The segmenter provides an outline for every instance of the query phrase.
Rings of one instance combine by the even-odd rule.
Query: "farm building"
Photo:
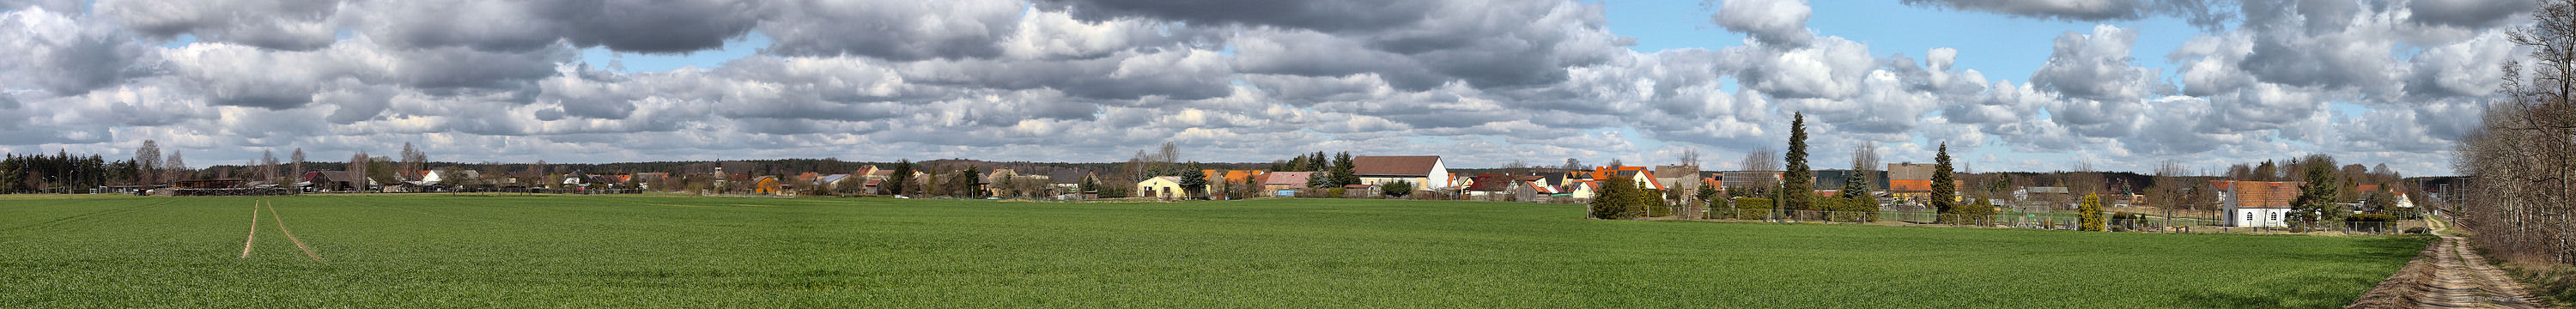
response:
[[[1275,196],[1294,196],[1297,191],[1308,186],[1309,181],[1315,172],[1273,172],[1268,174],[1262,182],[1263,190]]]

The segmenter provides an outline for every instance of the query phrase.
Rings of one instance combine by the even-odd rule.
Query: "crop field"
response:
[[[2426,238],[2144,234],[2001,229],[1584,220],[1582,205],[1316,199],[1170,203],[1069,203],[861,198],[752,199],[747,197],[422,196],[315,196],[248,198],[68,197],[0,199],[0,308],[71,307],[1447,307],[2087,308],[2342,307],[2413,257]]]

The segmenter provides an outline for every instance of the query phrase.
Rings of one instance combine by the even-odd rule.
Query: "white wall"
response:
[[[2232,208],[2226,213],[2230,216],[2226,219],[2230,226],[2243,227],[2286,227],[2287,212],[2291,209],[2283,208]]]
[[[1436,160],[1434,165],[1427,176],[1430,189],[1434,189],[1449,188],[1452,181],[1444,162]]]

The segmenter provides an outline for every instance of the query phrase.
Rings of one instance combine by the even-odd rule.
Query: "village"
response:
[[[1766,164],[1768,153],[1749,154],[1744,165],[1758,170],[1709,171],[1692,162],[1632,167],[1614,160],[1607,166],[1586,166],[1571,158],[1563,166],[1531,167],[1515,162],[1499,168],[1455,169],[1439,155],[1386,156],[1315,153],[1269,163],[1213,164],[1180,161],[1175,147],[1168,145],[1124,163],[1050,164],[950,160],[864,164],[827,159],[629,164],[432,164],[422,151],[405,144],[403,158],[353,156],[353,164],[298,161],[188,169],[180,158],[121,160],[82,174],[77,167],[57,173],[35,170],[53,157],[11,155],[0,170],[21,175],[91,175],[98,179],[0,182],[10,192],[67,192],[173,196],[375,193],[462,194],[669,194],[752,197],[876,197],[1055,200],[1228,200],[1288,198],[1398,199],[1591,204],[1611,186],[1624,185],[1657,197],[1647,218],[1846,222],[1901,221],[1946,222],[1948,216],[1978,216],[1975,224],[2077,230],[2088,201],[2126,230],[2176,230],[2194,227],[2284,228],[2299,225],[2300,217],[2328,217],[2297,207],[2306,175],[2289,172],[2321,168],[2338,185],[2333,203],[2348,212],[2330,218],[2370,221],[2361,230],[2392,233],[2426,212],[2416,205],[2448,203],[2444,195],[2459,178],[2402,178],[2382,167],[2333,166],[2330,158],[2240,164],[2217,176],[2187,176],[2170,165],[2156,175],[2096,171],[1963,173],[1950,177],[1944,164],[1854,162],[1857,168],[1816,170],[1805,174],[1806,193],[1842,204],[1802,207],[1779,202],[1789,173]],[[93,160],[62,156],[75,167]],[[163,162],[147,169],[131,162]],[[1945,189],[1934,181],[1951,178]],[[1864,149],[1854,157],[1875,157]],[[94,186],[74,191],[83,181]],[[335,164],[341,170],[317,170]]]

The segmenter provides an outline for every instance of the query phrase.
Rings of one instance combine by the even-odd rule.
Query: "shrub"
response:
[[[1774,206],[1776,206],[1772,200],[1760,198],[1737,198],[1732,202],[1735,206],[1735,213],[1733,217],[1736,219],[1757,219],[1766,218],[1771,215]]]
[[[1338,198],[1343,198],[1348,196],[1347,188],[1335,187],[1327,190],[1329,197]]]
[[[1412,194],[1414,189],[1412,184],[1407,181],[1395,181],[1397,182],[1387,183],[1380,186],[1383,194],[1389,196],[1399,197],[1400,198]]]
[[[2087,195],[2081,199],[2079,206],[2079,221],[2080,229],[2084,231],[2105,231],[2105,226],[2102,210],[2101,200],[2098,195]]]
[[[1645,208],[1645,216],[1650,217],[1666,217],[1672,215],[1672,207],[1667,203],[1663,191],[1649,190],[1638,190],[1638,196],[1639,204]]]

